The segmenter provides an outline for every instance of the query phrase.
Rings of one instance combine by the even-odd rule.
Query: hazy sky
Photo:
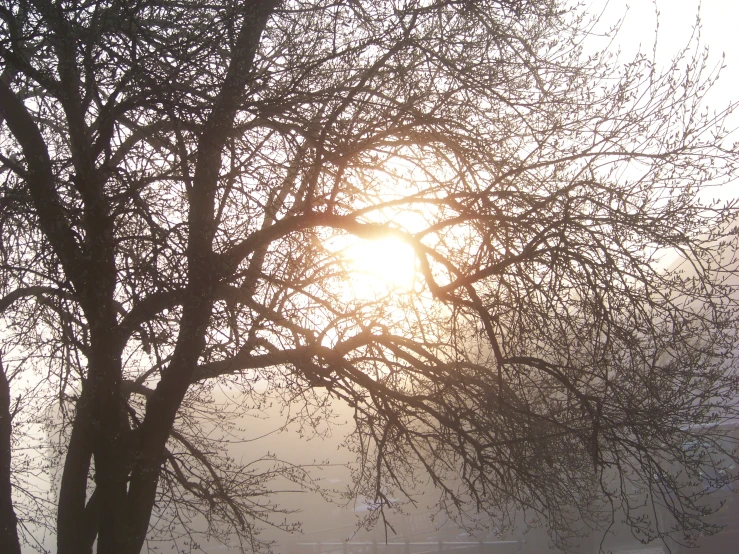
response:
[[[739,102],[739,30],[736,25],[739,20],[739,0],[584,0],[590,13],[594,15],[602,12],[599,26],[604,30],[622,19],[622,26],[616,40],[617,47],[621,49],[621,61],[626,62],[639,51],[651,56],[657,38],[656,62],[663,67],[668,66],[677,52],[689,42],[695,30],[696,22],[700,16],[700,44],[709,50],[709,68],[713,69],[723,64],[719,80],[706,97],[705,104],[711,111],[721,111],[727,108],[732,101]],[[716,199],[728,200],[739,196],[739,183],[733,181],[718,188],[706,189],[703,200]],[[727,127],[739,129],[739,110],[730,116]],[[735,131],[733,135],[734,141],[739,141],[739,132]]]
[[[603,21],[612,22],[622,17],[624,21],[618,42],[626,59],[640,47],[643,52],[651,53],[654,43],[659,11],[659,25],[657,49],[657,62],[667,65],[676,51],[689,40],[700,8],[701,30],[701,43],[708,47],[711,59],[716,64],[721,63],[721,55],[725,54],[725,66],[718,84],[709,99],[712,108],[723,108],[732,100],[739,100],[739,41],[737,25],[739,18],[739,0],[658,0],[654,2],[642,0],[592,0],[589,10],[594,13],[604,10]]]

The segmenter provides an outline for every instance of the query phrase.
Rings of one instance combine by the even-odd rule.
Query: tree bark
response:
[[[84,539],[85,521],[85,504],[88,476],[92,453],[92,424],[89,407],[89,393],[85,387],[76,405],[77,410],[65,459],[65,463],[59,492],[57,520],[57,554],[67,554],[88,553],[92,550],[87,547]]]
[[[17,532],[17,518],[13,507],[12,498],[11,471],[11,450],[12,420],[9,384],[0,359],[0,552],[11,554],[21,554],[20,545]]]

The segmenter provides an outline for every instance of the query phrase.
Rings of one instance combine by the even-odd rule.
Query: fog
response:
[[[420,481],[408,487],[409,498],[394,498],[399,504],[386,510],[387,521],[373,519],[374,499],[357,495],[351,473],[359,464],[347,446],[354,428],[353,409],[340,401],[319,395],[306,405],[299,397],[285,405],[279,401],[245,409],[240,399],[229,397],[234,393],[216,388],[210,393],[211,407],[225,406],[224,419],[204,428],[206,435],[232,459],[257,474],[279,468],[293,467],[305,474],[303,488],[280,475],[266,483],[264,499],[286,512],[271,515],[274,526],[262,522],[259,538],[274,542],[273,551],[286,554],[371,553],[421,553],[453,550],[461,554],[506,553],[535,554],[552,548],[545,523],[529,513],[516,516],[514,527],[502,529],[483,517],[476,521],[477,531],[466,529],[454,522],[440,507],[440,491],[429,481]],[[601,34],[622,18],[620,35],[611,46],[624,62],[640,51],[652,52],[657,64],[669,64],[675,53],[690,40],[699,4],[696,0],[644,2],[633,2],[628,9],[624,1],[592,2],[590,12],[602,14],[592,33],[593,49],[611,42]],[[709,46],[711,63],[721,66],[724,52],[726,66],[715,90],[709,95],[710,109],[722,110],[736,96],[735,85],[739,80],[739,43],[733,34],[739,15],[739,5],[719,0],[704,0],[701,4],[701,43]],[[578,554],[593,554],[601,548],[609,552],[653,554],[666,551],[662,543],[643,544],[623,523],[624,515],[616,509],[613,526],[606,530],[594,530],[573,547]],[[150,550],[202,551],[229,554],[237,552],[212,539],[195,544],[186,536],[177,544],[150,542]],[[50,455],[51,469],[30,478],[28,485],[52,503],[56,492],[50,481],[59,474],[61,458]],[[55,428],[30,424],[28,440],[54,443]],[[706,196],[726,198],[737,193],[734,183],[706,190]],[[40,546],[54,552],[54,539],[39,532],[37,545],[26,544],[23,551],[30,553]],[[722,540],[711,542],[695,552],[716,554],[732,547]],[[721,516],[736,513],[737,500],[727,495]],[[316,417],[295,417],[302,410],[310,410],[325,399],[327,407],[316,412]],[[35,450],[33,456],[44,456],[49,446]],[[296,527],[291,534],[277,527]],[[34,534],[38,530],[29,522],[28,529]],[[204,519],[200,521],[201,530],[208,528]]]

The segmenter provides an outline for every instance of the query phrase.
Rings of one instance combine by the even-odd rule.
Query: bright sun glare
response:
[[[415,270],[415,258],[413,250],[409,245],[397,239],[388,238],[377,240],[359,240],[348,246],[344,254],[345,258],[351,265],[352,285],[357,295],[362,296],[369,293],[382,292],[389,289],[401,291],[412,289]]]

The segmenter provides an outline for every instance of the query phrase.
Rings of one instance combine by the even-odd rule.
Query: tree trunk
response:
[[[12,501],[11,470],[11,443],[12,425],[10,407],[10,395],[9,384],[0,359],[0,552],[10,554],[21,554],[20,545],[17,532],[17,520]]]
[[[86,546],[85,535],[85,504],[88,476],[92,452],[92,424],[88,405],[89,391],[84,387],[82,393],[77,403],[77,409],[65,460],[59,494],[57,520],[57,554],[69,554],[88,553],[92,550]]]
[[[244,17],[227,75],[215,104],[198,142],[198,155],[194,176],[188,218],[189,232],[187,253],[188,265],[188,286],[177,344],[170,363],[162,373],[162,377],[153,394],[147,401],[146,416],[137,433],[136,459],[131,472],[126,508],[122,554],[138,554],[142,548],[156,496],[156,492],[165,446],[181,403],[192,381],[196,366],[205,344],[205,334],[213,306],[212,294],[217,276],[213,271],[214,202],[219,176],[223,148],[237,111],[248,91],[248,82],[254,58],[265,26],[277,4],[277,0],[260,0],[249,5]]]

